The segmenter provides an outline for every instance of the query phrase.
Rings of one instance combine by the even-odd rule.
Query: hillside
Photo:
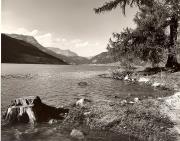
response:
[[[92,64],[102,64],[113,63],[114,62],[112,56],[107,52],[103,52],[91,58],[90,61]]]
[[[52,51],[57,53],[58,54],[59,54],[70,57],[77,56],[78,56],[76,53],[69,50],[63,50],[59,48],[52,47],[48,47],[48,49]]]
[[[25,63],[44,64],[67,64],[66,62],[59,58],[53,55],[53,51],[52,53],[50,52],[38,43],[33,37],[29,36],[13,34],[12,35],[6,34],[1,34],[1,46],[2,56],[1,54],[2,63]]]
[[[84,57],[79,56],[75,53],[69,50],[62,50],[58,48],[50,47],[46,48],[50,50],[55,53],[56,53],[57,57],[61,58],[70,64],[89,64],[89,59],[88,59]]]

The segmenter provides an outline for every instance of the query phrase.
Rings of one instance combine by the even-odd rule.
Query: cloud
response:
[[[22,27],[20,28],[19,28],[15,30],[9,31],[9,33],[13,33],[25,35],[36,36],[37,35],[39,31],[36,29],[35,29],[31,31],[30,31],[23,27]]]
[[[48,34],[38,35],[40,36],[35,36],[35,37],[39,42],[41,44],[46,47],[54,46],[53,45],[53,38],[51,33],[46,33]]]
[[[39,31],[35,29],[36,30],[33,30],[30,34],[33,36],[37,35]]]
[[[77,47],[84,47],[89,45],[90,44],[86,41],[87,42],[83,42],[77,43],[74,45]]]
[[[78,39],[74,39],[70,42],[76,44],[82,42],[82,40]]]

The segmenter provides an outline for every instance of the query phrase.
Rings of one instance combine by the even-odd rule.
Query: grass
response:
[[[116,102],[112,106],[111,103],[107,101],[103,101],[93,102],[87,105],[83,108],[72,107],[69,115],[64,122],[65,123],[69,125],[69,127],[76,128],[80,128],[81,126],[85,126],[91,129],[102,130],[107,131],[111,131],[116,133],[125,135],[132,136],[139,139],[139,140],[152,141],[174,141],[175,139],[175,133],[171,132],[171,127],[172,129],[174,125],[172,121],[170,121],[168,117],[160,112],[159,104],[159,100],[150,99],[146,99],[132,105],[133,104],[128,104],[124,106],[121,105],[120,102]],[[87,112],[89,112],[88,116],[83,114]]]

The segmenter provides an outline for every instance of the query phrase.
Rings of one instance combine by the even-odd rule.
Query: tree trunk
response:
[[[176,48],[177,34],[178,24],[178,20],[176,15],[174,15],[174,17],[173,15],[171,19],[170,30],[170,42],[168,50],[168,57],[166,65],[167,68],[177,68],[179,65],[177,59],[176,52]]]

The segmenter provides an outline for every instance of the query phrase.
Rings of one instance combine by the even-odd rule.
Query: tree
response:
[[[125,16],[125,11],[126,5],[134,6],[138,6],[141,11],[145,6],[151,9],[152,9],[157,5],[161,5],[161,7],[165,7],[164,8],[168,14],[166,16],[163,20],[164,20],[161,25],[161,27],[170,27],[169,44],[167,45],[168,51],[168,57],[166,65],[166,67],[173,68],[179,66],[178,62],[177,61],[176,54],[175,49],[176,51],[177,32],[178,28],[178,22],[180,19],[180,1],[178,0],[112,0],[114,1],[106,2],[103,6],[94,9],[97,14],[101,13],[105,11],[112,11],[110,10],[117,8],[119,5],[122,9],[122,11]]]

